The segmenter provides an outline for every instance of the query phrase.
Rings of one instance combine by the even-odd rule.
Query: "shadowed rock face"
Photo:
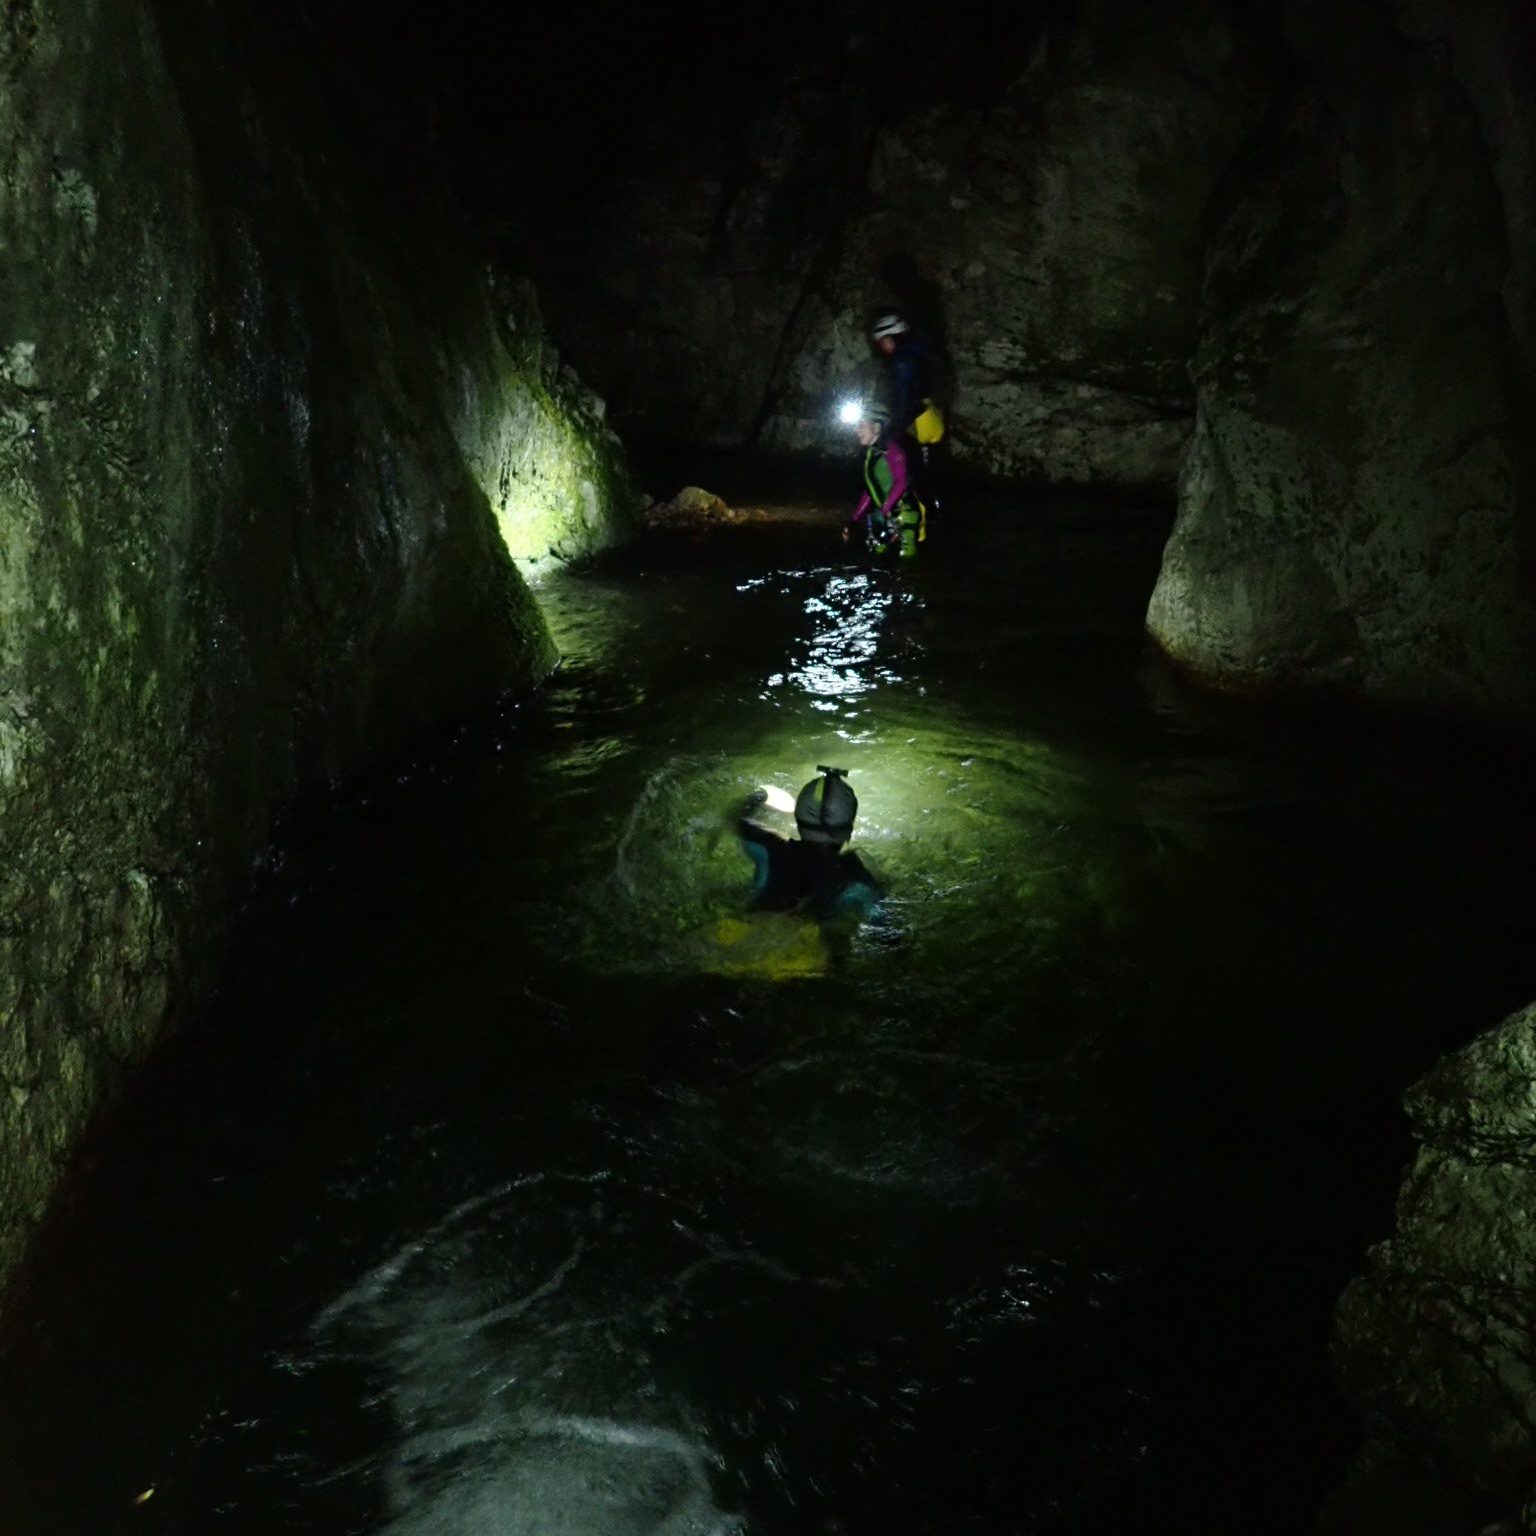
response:
[[[1249,145],[1213,218],[1195,374],[1199,418],[1180,484],[1180,515],[1148,614],[1151,633],[1194,673],[1231,687],[1333,686],[1410,706],[1461,707],[1504,717],[1530,710],[1536,639],[1530,584],[1529,325],[1531,154],[1536,145],[1536,98],[1510,89],[1530,68],[1529,27],[1511,8],[1416,6],[1395,22],[1382,7],[1321,8],[1291,5],[1288,39],[1300,63],[1296,89]]]
[[[1271,90],[1269,60],[1248,26],[1222,5],[1080,6],[1070,28],[1043,29],[1027,66],[986,109],[939,108],[878,131],[861,194],[851,201],[834,264],[794,317],[785,368],[774,384],[765,437],[802,450],[827,444],[828,403],[868,370],[865,332],[870,306],[888,294],[949,354],[957,459],[997,476],[1075,483],[1171,485],[1193,416],[1188,372],[1202,268],[1201,215],[1235,145],[1251,129]]]
[[[1335,1344],[1343,1384],[1365,1417],[1371,1436],[1350,1486],[1336,1502],[1329,1528],[1344,1533],[1389,1528],[1407,1535],[1479,1527],[1485,1522],[1509,1517],[1511,1531],[1536,1525],[1536,1147],[1536,1008],[1532,1006],[1445,1060],[1409,1092],[1406,1106],[1423,1145],[1399,1193],[1397,1233],[1372,1251],[1369,1272],[1350,1286],[1338,1311]],[[1515,1517],[1530,1502],[1524,1526]]]
[[[1202,269],[1202,211],[1232,156],[1275,92],[1275,57],[1240,11],[1219,1],[1121,6],[1090,0],[1046,19],[1033,8],[945,19],[950,100],[933,101],[935,55],[896,27],[904,7],[868,8],[853,32],[810,26],[773,92],[736,101],[714,80],[663,81],[646,107],[657,152],[647,164],[594,172],[591,206],[566,206],[520,254],[547,274],[552,324],[586,376],[613,400],[618,421],[636,435],[842,454],[848,447],[831,417],[839,395],[874,382],[866,327],[876,308],[899,304],[947,355],[939,390],[952,401],[952,452],[965,465],[1003,477],[1171,486],[1194,411],[1188,373]],[[750,79],[764,67],[756,39],[742,43],[735,66]]]
[[[234,7],[138,0],[71,0],[57,7],[9,6],[0,25],[0,776],[0,1275],[15,1259],[90,1111],[178,1008],[196,997],[281,802],[398,751],[415,736],[542,673],[551,645],[497,529],[529,560],[556,544],[572,552],[612,536],[621,469],[594,405],[558,372],[526,293],[491,289],[427,210],[362,173],[303,80],[271,66],[261,30]]]

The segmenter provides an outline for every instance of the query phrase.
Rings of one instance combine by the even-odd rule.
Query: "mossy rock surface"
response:
[[[190,0],[63,0],[55,6],[9,6],[0,31],[0,797],[0,1276],[17,1260],[93,1110],[168,1023],[200,997],[279,805],[401,752],[461,714],[538,680],[555,659],[538,607],[508,554],[506,464],[542,485],[535,512],[549,544],[575,555],[621,534],[628,500],[622,456],[596,405],[544,343],[531,292],[492,280],[442,210],[414,204],[338,131],[328,102],[264,14]]]

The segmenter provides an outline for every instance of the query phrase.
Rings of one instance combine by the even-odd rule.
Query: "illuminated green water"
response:
[[[527,1533],[1064,1531],[1300,1529],[1349,1445],[1348,1421],[1329,1397],[1324,1351],[1332,1297],[1386,1224],[1403,1140],[1393,1098],[1430,1056],[1528,997],[1532,922],[1502,894],[1531,851],[1522,776],[1436,739],[1345,730],[1229,709],[1185,695],[1144,649],[1139,626],[1165,524],[1150,512],[998,502],[915,571],[873,573],[831,557],[826,527],[802,521],[645,550],[541,590],[567,664],[543,695],[289,841],[209,1018],[149,1076],[108,1136],[10,1331],[0,1392],[0,1451],[12,1531]],[[846,766],[863,802],[856,845],[888,889],[881,913],[841,955],[796,920],[745,913],[748,868],[724,820],[755,783],[795,787],[823,761]]]

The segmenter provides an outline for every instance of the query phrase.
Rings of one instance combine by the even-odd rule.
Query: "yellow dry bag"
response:
[[[924,409],[915,419],[912,430],[918,443],[925,446],[935,444],[942,440],[945,430],[945,422],[941,409],[930,399],[925,399]]]

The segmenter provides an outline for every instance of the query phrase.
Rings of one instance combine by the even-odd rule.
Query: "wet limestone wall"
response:
[[[1528,718],[1536,695],[1531,407],[1533,295],[1536,291],[1536,38],[1529,10],[1488,1],[1399,5],[1293,3],[1285,8],[1285,46],[1296,62],[1292,89],[1248,143],[1214,209],[1193,374],[1198,404],[1196,431],[1182,470],[1179,517],[1149,610],[1149,629],[1169,653],[1202,678],[1232,688],[1334,689],[1405,705]]]
[[[1292,0],[1284,9],[1284,46],[1295,61],[1291,89],[1248,141],[1211,212],[1195,376],[1198,421],[1181,475],[1178,518],[1149,610],[1149,628],[1170,654],[1207,682],[1238,689],[1326,692],[1528,727],[1536,714],[1536,493],[1530,427],[1536,340],[1536,17],[1495,0],[1419,0],[1391,7]],[[1408,1094],[1409,1114],[1423,1146],[1399,1193],[1397,1230],[1343,1297],[1335,1331],[1338,1376],[1365,1423],[1367,1443],[1323,1525],[1340,1536],[1436,1536],[1452,1530],[1536,1531],[1536,1097],[1536,1011],[1528,1009],[1443,1063]]]
[[[522,254],[545,282],[551,325],[585,377],[610,398],[627,436],[846,455],[849,439],[833,418],[839,399],[874,382],[866,327],[876,307],[897,304],[941,345],[940,392],[952,403],[950,449],[960,464],[999,477],[1172,487],[1195,412],[1187,365],[1194,343],[1203,266],[1203,213],[1238,146],[1265,113],[1280,80],[1267,34],[1236,4],[1154,0],[1135,6],[1084,0],[1074,6],[966,7],[939,20],[927,6],[836,7],[800,23],[802,44],[788,65],[771,60],[756,18],[720,61],[658,68],[631,137],[649,139],[645,155],[593,169],[590,200],[573,220],[557,205]]]
[[[513,562],[574,553],[615,536],[622,520],[623,467],[600,411],[544,344],[528,292],[490,283],[439,215],[408,200],[397,173],[340,130],[293,62],[303,40],[233,6],[189,0],[6,0],[0,7],[0,835],[0,1275],[13,1267],[94,1110],[204,985],[278,805],[389,755],[456,715],[537,678],[552,660],[547,632]]]
[[[1202,278],[1202,215],[1237,146],[1259,119],[1275,86],[1265,37],[1238,9],[1221,3],[1112,5],[1089,0],[1043,23],[1023,66],[985,108],[941,105],[880,128],[827,275],[810,287],[788,330],[785,365],[772,383],[764,440],[801,451],[827,445],[831,404],[861,380],[873,384],[866,331],[872,303],[894,302],[942,345],[957,461],[1002,479],[1144,487],[1172,486],[1194,417],[1188,368]]]

